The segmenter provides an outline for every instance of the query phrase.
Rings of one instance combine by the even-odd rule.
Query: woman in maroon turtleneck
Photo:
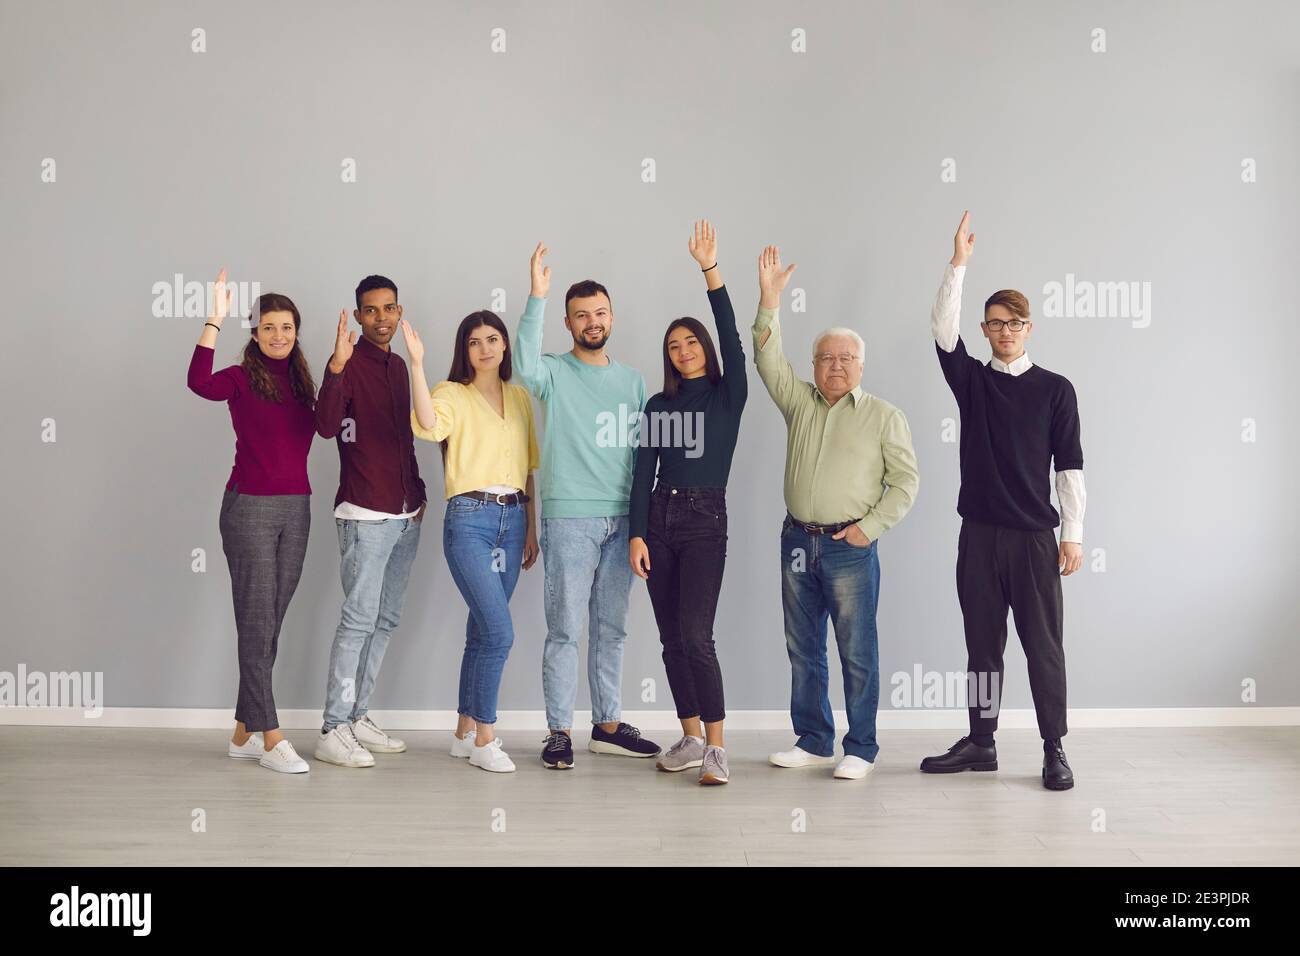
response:
[[[272,690],[272,673],[281,625],[302,570],[310,524],[309,487],[306,463],[315,428],[315,384],[298,340],[300,314],[290,298],[273,292],[260,296],[252,312],[257,322],[243,350],[240,363],[213,373],[214,346],[231,301],[223,268],[215,285],[213,314],[208,318],[190,363],[187,386],[200,397],[228,404],[236,438],[235,461],[222,501],[219,526],[232,581],[240,677],[235,730],[227,752],[231,757],[257,759],[264,768],[296,774],[310,769],[279,731]]]

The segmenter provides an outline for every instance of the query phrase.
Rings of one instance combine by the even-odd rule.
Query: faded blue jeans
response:
[[[628,608],[633,574],[628,557],[628,517],[624,516],[581,518],[542,518],[540,542],[544,565],[547,632],[543,654],[543,687],[548,727],[554,730],[572,728],[577,689],[578,641],[586,623],[589,634],[587,660],[593,724],[620,720],[622,666]]]
[[[340,569],[344,601],[331,652],[323,730],[363,718],[390,638],[399,623],[407,584],[418,546],[420,522],[412,518],[393,518],[385,520],[335,519],[341,556]]]
[[[447,502],[443,533],[444,552],[450,572],[469,608],[465,646],[461,663],[457,712],[482,724],[496,724],[498,693],[505,664],[515,637],[509,604],[521,570],[527,527],[527,513],[525,504],[502,504],[453,495]]]
[[[827,642],[827,620],[833,625],[840,657],[849,729],[843,739],[843,752],[874,763],[877,755],[876,722],[879,694],[879,674],[876,617],[880,578],[877,540],[863,548],[825,534],[808,534],[787,516],[781,532],[782,598],[787,648],[792,670],[791,717],[799,748],[819,756],[833,756],[835,727],[829,697]]]

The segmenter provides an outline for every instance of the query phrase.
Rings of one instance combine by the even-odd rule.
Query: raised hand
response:
[[[782,272],[779,247],[769,245],[763,250],[758,259],[760,293],[760,305],[767,308],[775,308],[779,305],[781,294],[797,266],[792,264]]]
[[[688,241],[689,252],[702,269],[707,269],[717,264],[717,252],[716,231],[708,220],[700,220],[695,222],[692,234]]]
[[[347,310],[341,310],[338,324],[335,349],[328,364],[329,370],[337,374],[341,373],[347,362],[351,358],[356,340],[356,332],[347,332]]]
[[[400,327],[406,346],[410,367],[422,366],[424,354],[424,346],[418,334],[404,317],[400,322]]]
[[[975,241],[975,234],[969,231],[969,211],[965,211],[954,238],[954,254],[951,260],[952,267],[964,266],[973,253]]]
[[[207,320],[220,327],[228,314],[232,298],[232,290],[227,288],[227,270],[223,267],[219,273],[214,285],[211,313]]]
[[[542,260],[549,251],[543,242],[538,242],[530,260],[531,286],[531,295],[538,298],[545,298],[549,291],[551,271],[550,266],[543,266]]]

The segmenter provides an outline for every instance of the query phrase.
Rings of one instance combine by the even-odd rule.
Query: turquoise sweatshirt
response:
[[[545,424],[540,469],[542,517],[614,517],[628,514],[640,415],[646,400],[645,382],[639,371],[611,359],[606,366],[591,366],[568,354],[541,353],[545,300],[530,295],[518,328],[512,366],[522,382],[545,408]]]

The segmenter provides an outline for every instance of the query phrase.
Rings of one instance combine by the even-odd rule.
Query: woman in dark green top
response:
[[[729,774],[723,742],[723,687],[713,639],[713,624],[726,554],[727,522],[725,491],[747,390],[745,360],[732,306],[717,266],[715,229],[706,221],[696,222],[688,247],[705,276],[721,349],[721,366],[708,330],[696,319],[685,317],[671,323],[664,337],[664,389],[648,400],[642,422],[629,509],[630,560],[635,573],[646,581],[660,632],[664,663],[684,736],[659,759],[658,768],[672,772],[699,767],[701,784],[726,784]]]

